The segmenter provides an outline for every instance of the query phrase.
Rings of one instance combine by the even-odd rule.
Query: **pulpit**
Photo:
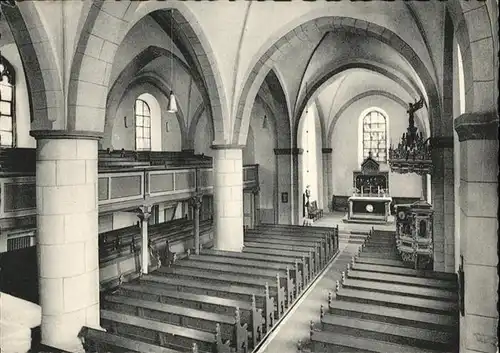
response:
[[[398,205],[397,210],[396,233],[396,245],[403,261],[416,269],[426,269],[432,267],[433,259],[433,238],[432,231],[433,211],[431,205],[422,199],[410,205]]]
[[[343,221],[353,223],[371,223],[384,224],[390,221],[391,216],[390,207],[392,200],[389,194],[388,172],[380,171],[380,166],[378,162],[373,159],[371,152],[361,165],[361,171],[353,171],[353,194],[348,200],[348,215]]]

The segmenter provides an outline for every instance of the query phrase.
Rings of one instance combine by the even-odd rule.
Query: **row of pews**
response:
[[[246,353],[256,349],[303,293],[338,252],[338,228],[290,226],[284,225],[262,225],[254,229],[245,231],[244,248],[242,252],[234,252],[203,248],[198,255],[187,251],[186,256],[128,283],[123,283],[117,288],[104,294],[101,303],[101,325],[106,331],[85,327],[80,334],[87,352],[187,352]]]
[[[142,241],[142,232],[139,225],[135,225],[99,234],[99,250],[100,280],[101,290],[114,288],[124,281],[135,278],[139,275],[142,261],[141,255]],[[175,260],[178,252],[182,252],[184,248],[191,246],[194,242],[194,228],[193,221],[184,218],[148,226],[150,263],[148,270],[152,271],[164,264],[168,264]],[[204,247],[212,247],[212,220],[200,221],[200,244]]]
[[[106,232],[99,234],[99,256],[101,265],[120,257],[138,252],[141,248],[142,244],[142,236],[140,227],[137,225],[127,227]],[[175,220],[148,226],[149,245],[155,249],[166,247],[167,242],[172,243],[192,236],[194,230],[193,225],[193,221],[185,218],[181,218]],[[212,220],[205,220],[200,222],[200,232],[203,233],[210,230],[212,226]]]
[[[455,274],[408,268],[397,253],[394,232],[375,231],[373,229],[360,247],[357,256],[353,256],[342,272],[334,290],[328,294],[327,302],[319,306],[319,323],[310,322],[310,336],[308,342],[298,341],[298,352],[306,353],[335,352],[414,353],[458,352],[459,334],[457,280]]]

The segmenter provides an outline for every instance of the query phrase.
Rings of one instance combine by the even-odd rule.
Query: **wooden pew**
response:
[[[236,349],[236,353],[245,353],[249,350],[248,343],[248,339],[247,324],[241,324],[239,309],[236,308],[235,315],[231,316],[220,314],[153,301],[144,300],[117,295],[105,296],[105,301],[101,304],[104,309],[127,314],[184,327],[210,332],[218,323],[221,336],[223,340],[229,340]]]
[[[302,273],[302,288],[310,282],[311,276],[311,272],[307,261],[306,260],[305,256],[301,257],[298,256],[294,257],[281,257],[277,258],[276,256],[259,254],[226,251],[210,249],[202,249],[200,253],[202,255],[220,258],[221,259],[229,259],[226,261],[244,261],[246,260],[261,263],[263,267],[272,264],[280,263],[282,265],[288,265],[295,266],[297,263]]]
[[[211,272],[226,273],[254,276],[262,278],[266,278],[270,281],[273,281],[276,277],[278,275],[281,282],[280,284],[286,288],[287,298],[287,306],[290,306],[296,297],[295,284],[290,275],[290,271],[287,267],[285,270],[269,270],[252,268],[252,267],[239,266],[233,263],[229,264],[212,263],[206,262],[196,261],[196,258],[190,255],[187,259],[178,262],[176,265],[180,267],[202,270],[210,270]]]
[[[105,266],[106,262],[111,261],[119,257],[124,256],[140,249],[142,245],[142,237],[141,230],[137,225],[128,227],[99,234],[99,244],[100,262],[101,266]],[[172,242],[180,240],[187,237],[190,237],[193,231],[193,225],[192,221],[184,219],[179,219],[162,223],[151,226],[148,229],[150,244],[153,246],[162,245],[167,241]],[[208,231],[212,226],[212,222],[207,220],[200,222],[200,232],[203,233]]]
[[[315,254],[317,254],[316,260],[317,260],[319,265],[323,267],[330,260],[327,247],[323,245],[327,243],[320,241],[308,241],[304,240],[292,239],[290,237],[278,235],[276,236],[272,234],[267,234],[259,236],[251,233],[247,233],[244,238],[245,240],[245,244],[249,244],[260,243],[264,246],[269,245],[273,247],[276,245],[283,245],[289,247],[293,250],[298,250],[307,251],[313,249]]]
[[[299,227],[295,226],[291,228],[281,227],[259,227],[251,231],[260,233],[263,235],[271,234],[280,235],[278,234],[289,236],[299,236],[304,239],[324,239],[328,245],[329,253],[335,253],[336,249],[335,244],[335,230],[322,230],[314,229],[320,227]]]
[[[293,225],[271,224],[259,224],[255,229],[259,231],[264,232],[272,230],[284,230],[284,229],[301,234],[305,236],[309,236],[320,235],[325,233],[329,236],[330,247],[335,253],[338,249],[338,225],[335,227],[318,227],[316,226],[312,227],[308,227]]]
[[[330,241],[327,234],[325,233],[320,234],[312,236],[305,236],[296,232],[292,231],[289,232],[281,230],[275,230],[259,231],[251,229],[245,230],[245,236],[254,238],[267,239],[272,239],[276,241],[280,241],[282,243],[287,244],[287,242],[303,242],[304,244],[313,243],[319,243],[323,249],[326,258],[331,258],[334,254],[334,249],[330,245]]]
[[[106,332],[87,327],[84,326],[79,334],[79,338],[83,341],[83,345],[86,352],[105,353],[123,353],[124,351],[128,352],[147,353],[182,353],[180,351],[153,344],[147,343]],[[192,347],[190,352],[195,353],[199,353],[196,343]]]
[[[194,343],[197,345],[200,352],[231,353],[230,341],[223,342],[220,331],[219,325],[216,325],[213,333],[182,327],[157,321],[107,310],[101,310],[101,325],[111,333],[116,334],[124,335],[128,337],[137,337],[137,339],[169,348],[182,350],[191,349]]]
[[[185,306],[191,308],[227,315],[235,315],[235,308],[239,308],[242,322],[248,323],[252,332],[252,336],[253,348],[263,337],[263,330],[265,327],[265,321],[263,316],[262,309],[257,308],[254,296],[251,302],[230,299],[218,297],[177,291],[173,291],[150,285],[143,282],[140,284],[124,284],[118,289],[117,293],[128,297],[159,302],[168,304]]]
[[[269,255],[274,256],[277,258],[291,258],[293,259],[303,257],[308,263],[309,273],[309,277],[311,280],[318,271],[317,262],[315,262],[315,254],[311,251],[307,252],[301,251],[271,249],[261,247],[257,247],[249,246],[245,245],[243,249],[243,253],[249,253],[263,255]]]
[[[308,253],[312,254],[312,258],[314,266],[314,274],[318,273],[321,269],[322,260],[320,252],[321,253],[320,249],[297,245],[277,244],[270,243],[256,242],[245,241],[243,251],[249,249],[253,249],[252,252],[256,249],[262,249],[267,251],[264,253],[271,253],[274,249],[278,252],[287,251],[289,255],[291,252]]]
[[[156,274],[165,275],[171,278],[200,280],[212,283],[218,283],[222,285],[236,285],[253,288],[262,288],[267,286],[275,290],[272,294],[276,296],[277,310],[278,318],[282,316],[286,309],[285,292],[285,288],[281,286],[281,282],[279,274],[277,274],[274,281],[247,276],[229,274],[225,273],[213,273],[178,267],[174,268],[161,267],[157,271],[153,272]]]
[[[181,279],[156,275],[145,275],[141,277],[141,282],[159,285],[163,288],[183,292],[198,294],[202,294],[210,296],[217,296],[225,298],[246,301],[250,301],[255,297],[257,307],[264,308],[266,328],[266,332],[275,324],[275,312],[276,306],[274,298],[270,294],[269,287],[259,288],[258,289],[233,285],[223,285],[210,283],[200,280]]]

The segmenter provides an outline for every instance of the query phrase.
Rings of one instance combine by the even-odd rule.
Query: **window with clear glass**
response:
[[[370,111],[363,119],[363,157],[364,159],[368,157],[370,152],[372,153],[372,158],[381,163],[387,163],[387,124],[386,117],[381,113],[377,111]]]
[[[14,69],[6,59],[0,56],[0,71],[1,75],[0,88],[0,147],[14,147],[15,127],[15,117],[14,115],[15,111],[14,107],[15,85],[15,76]]]
[[[137,99],[135,103],[135,118],[136,140],[136,150],[151,150],[151,113],[150,108],[147,103],[143,100]]]

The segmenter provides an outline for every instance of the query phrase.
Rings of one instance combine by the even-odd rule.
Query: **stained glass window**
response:
[[[151,150],[151,112],[149,107],[147,103],[141,99],[137,99],[135,103],[135,118],[136,140],[136,150]]]
[[[0,71],[1,75],[0,88],[0,147],[14,147],[15,139],[15,110],[14,106],[15,102],[15,73],[12,66],[4,57],[0,57]]]
[[[386,117],[381,113],[374,110],[365,115],[363,119],[363,159],[367,158],[370,152],[371,152],[374,159],[380,163],[387,163],[387,124]]]

